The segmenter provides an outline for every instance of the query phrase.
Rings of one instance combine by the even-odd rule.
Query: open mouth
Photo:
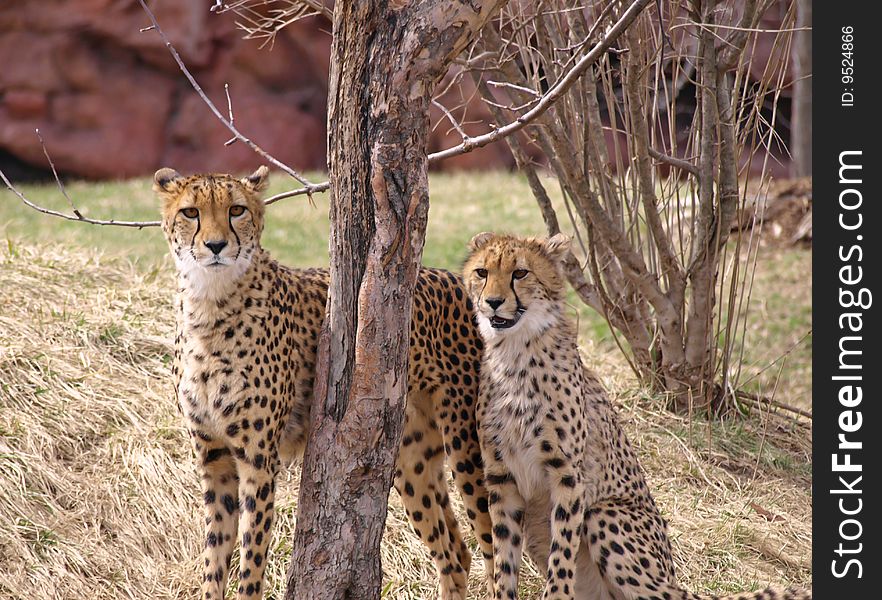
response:
[[[507,329],[513,327],[519,320],[521,316],[526,310],[519,307],[512,318],[507,319],[497,315],[491,316],[489,319],[490,325],[495,329]]]

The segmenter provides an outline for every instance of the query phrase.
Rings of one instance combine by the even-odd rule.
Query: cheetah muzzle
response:
[[[515,312],[513,318],[507,319],[497,315],[494,315],[489,318],[490,325],[495,329],[508,329],[517,324],[521,317],[527,310],[523,308],[518,308]]]

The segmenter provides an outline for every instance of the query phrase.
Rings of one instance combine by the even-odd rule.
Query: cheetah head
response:
[[[529,338],[545,330],[557,320],[565,294],[565,284],[560,265],[570,249],[570,238],[560,233],[548,239],[516,237],[485,232],[474,236],[469,245],[470,253],[464,265],[463,274],[468,292],[474,304],[479,327],[486,339],[518,333]]]
[[[186,280],[188,291],[198,297],[219,298],[246,272],[255,252],[260,246],[259,240],[263,227],[265,206],[259,195],[268,187],[268,168],[262,165],[250,176],[240,179],[224,174],[196,175],[186,177],[167,167],[155,172],[153,188],[161,201],[162,227],[181,277]]]

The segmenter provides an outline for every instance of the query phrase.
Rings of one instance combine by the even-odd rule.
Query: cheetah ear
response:
[[[256,194],[261,193],[267,189],[268,185],[268,180],[269,170],[267,166],[262,165],[250,175],[240,180],[247,189]]]
[[[571,238],[563,233],[558,233],[544,242],[544,248],[552,258],[557,261],[562,261],[569,251],[571,247]]]
[[[495,237],[495,234],[491,232],[483,232],[474,236],[470,241],[468,246],[470,251],[473,252],[477,251],[484,247],[489,241]]]
[[[158,193],[173,193],[177,189],[179,181],[183,176],[175,170],[170,168],[162,168],[155,172],[153,189]]]

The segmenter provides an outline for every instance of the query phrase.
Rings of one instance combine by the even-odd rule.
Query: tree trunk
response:
[[[316,368],[315,399],[311,417],[311,433],[304,458],[294,547],[288,573],[287,600],[379,598],[381,582],[380,544],[403,421],[412,298],[424,243],[428,206],[427,146],[429,97],[450,63],[505,0],[486,0],[476,3],[447,0],[408,1],[339,0],[335,3],[329,97],[329,166],[331,186],[331,286]]]
[[[699,214],[696,223],[698,239],[693,243],[691,260],[687,271],[690,275],[690,301],[686,310],[685,365],[683,376],[686,385],[680,388],[672,399],[674,409],[681,413],[706,410],[710,404],[709,371],[711,367],[713,311],[716,301],[715,288],[718,266],[717,257],[719,249],[717,242],[720,212],[715,202],[714,169],[719,119],[717,104],[717,57],[712,29],[714,22],[714,4],[694,2],[694,9],[702,11],[702,22],[710,26],[701,30],[699,38],[700,94],[700,128],[698,136],[699,160],[698,196]]]
[[[791,141],[793,161],[791,167],[791,175],[795,177],[808,176],[812,174],[812,81],[811,77],[812,65],[812,30],[800,31],[795,32],[794,55],[794,75],[795,79],[793,101],[793,117],[791,129]],[[797,28],[812,28],[812,0],[797,0]]]

